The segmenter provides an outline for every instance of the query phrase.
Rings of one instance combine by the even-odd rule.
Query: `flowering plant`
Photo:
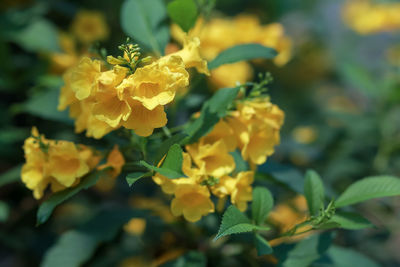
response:
[[[121,5],[120,22],[125,37],[117,37],[106,21],[108,17],[99,12],[85,10],[77,12],[69,31],[57,34],[56,49],[35,49],[49,64],[48,71],[55,80],[56,90],[38,94],[42,102],[14,107],[60,123],[65,130],[61,134],[42,123],[29,122],[30,133],[23,143],[25,162],[15,169],[25,187],[32,191],[38,230],[48,226],[57,233],[57,239],[50,240],[40,260],[42,266],[120,265],[125,266],[238,266],[250,263],[255,266],[311,266],[328,263],[340,267],[344,256],[357,258],[374,266],[372,261],[340,246],[334,234],[375,226],[354,205],[373,199],[400,195],[400,179],[384,169],[390,161],[386,143],[380,146],[373,175],[362,173],[362,179],[339,184],[331,181],[334,171],[320,173],[308,168],[313,155],[302,148],[319,138],[315,128],[307,126],[295,128],[291,135],[297,146],[291,144],[284,132],[296,118],[304,116],[290,111],[296,97],[279,97],[275,85],[284,86],[279,70],[296,60],[296,35],[291,36],[280,22],[266,23],[255,15],[244,13],[232,17],[217,15],[212,10],[216,1],[175,0],[166,2],[160,0],[125,0]],[[391,15],[379,24],[367,23],[359,7],[372,13],[378,12],[366,1],[354,1],[343,6],[343,20],[354,30],[366,34],[398,27],[394,14],[381,3],[379,11]],[[323,127],[344,123],[337,117]],[[390,91],[397,80],[392,78],[385,84]],[[43,111],[41,103],[49,102],[49,110]],[[113,39],[112,45],[106,46],[106,39]],[[354,70],[345,66],[343,72]]]

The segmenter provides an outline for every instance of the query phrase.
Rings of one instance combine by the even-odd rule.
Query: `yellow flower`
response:
[[[254,179],[254,172],[250,171],[245,171],[247,172],[240,172],[235,179],[235,185],[233,190],[231,194],[231,202],[241,211],[245,211],[247,208],[247,202],[252,200],[252,189],[251,184],[253,183]]]
[[[276,205],[274,209],[269,213],[268,220],[277,225],[281,233],[285,232],[291,229],[296,225],[303,222],[307,219],[307,212],[308,210],[306,200],[303,195],[299,195],[292,199],[291,199],[286,203]],[[309,235],[311,233],[306,233],[293,237],[287,238],[283,238],[272,240],[271,245],[277,245],[283,242],[290,242],[297,241]],[[297,229],[296,232],[301,232],[305,230],[309,229],[310,226],[305,226]]]
[[[95,117],[97,119],[106,123],[113,128],[117,128],[122,120],[127,120],[127,119],[131,113],[131,107],[126,99],[121,99],[117,92],[119,92],[117,88],[121,83],[126,76],[128,69],[117,65],[113,67],[113,70],[107,71],[101,73],[98,79],[98,91],[95,96],[96,101],[94,102],[92,113]]]
[[[43,195],[45,189],[50,185],[53,193],[78,184],[81,178],[97,165],[100,159],[95,152],[88,147],[81,145],[76,146],[73,142],[48,140],[44,136],[39,134],[34,126],[31,137],[25,140],[23,147],[26,161],[22,168],[21,175],[21,179],[29,189],[33,190],[33,194],[36,199],[40,199]]]
[[[373,3],[368,0],[354,0],[346,2],[342,9],[342,15],[345,22],[349,27],[361,34],[370,34],[379,32],[384,31],[392,31],[400,29],[400,18],[399,14],[400,10],[400,3],[390,3],[392,2],[384,3]]]
[[[237,62],[235,63],[222,65],[212,70],[209,80],[214,89],[226,88],[233,87],[237,86],[238,84],[242,84],[252,79],[253,75],[253,71],[251,66],[247,62],[243,61],[241,62]]]
[[[138,101],[132,100],[130,104],[132,111],[130,115],[126,121],[122,122],[122,125],[126,128],[134,130],[136,134],[144,137],[148,136],[152,134],[155,128],[159,128],[165,126],[167,123],[167,119],[165,111],[163,106],[158,106],[151,110],[147,109],[142,103]]]
[[[132,98],[141,102],[146,109],[152,110],[161,105],[165,105],[171,102],[174,98],[177,90],[188,86],[189,82],[189,75],[185,69],[185,66],[182,60],[179,56],[171,56],[166,58],[162,58],[152,63],[141,68],[138,68],[132,76],[133,89]]]
[[[97,90],[98,82],[97,80],[100,75],[101,67],[100,61],[96,60],[92,60],[87,57],[83,57],[77,66],[73,68],[69,77],[70,81],[69,81],[71,89],[75,94],[75,95],[78,100],[82,100],[89,97],[89,96],[94,94]]]
[[[51,63],[51,69],[52,73],[60,74],[64,73],[67,69],[76,65],[79,61],[79,57],[75,47],[75,42],[73,38],[68,34],[64,33],[60,33],[58,37],[59,39],[59,44],[62,52],[50,53],[49,56]]]
[[[235,150],[237,146],[237,142],[233,130],[228,123],[221,119],[214,127],[212,131],[205,136],[200,139],[200,141],[204,144],[211,144],[215,143],[220,140],[225,144],[226,148],[229,152],[231,152]]]
[[[318,134],[315,128],[311,126],[298,126],[300,127],[296,127],[292,132],[292,136],[295,141],[301,144],[309,144],[313,142],[317,139],[318,135]]]
[[[49,152],[48,167],[48,175],[52,176],[58,182],[63,186],[68,187],[72,186],[79,178],[83,176],[89,172],[89,167],[86,163],[80,156],[79,152],[74,143],[66,141],[58,141],[50,146]]]
[[[243,159],[248,160],[253,164],[257,164],[258,165],[264,163],[268,157],[274,153],[274,147],[279,144],[280,141],[279,132],[284,120],[284,113],[275,105],[270,102],[268,98],[264,97],[251,100],[246,100],[237,104],[237,111],[231,112],[231,118],[228,119],[229,124],[234,130]]]
[[[251,184],[253,183],[254,179],[254,171],[247,171],[245,172],[239,172],[236,177],[224,176],[220,178],[218,184],[214,185],[211,189],[213,194],[220,198],[226,197],[226,196],[230,195],[231,199],[231,203],[235,205],[239,210],[244,211],[247,209],[247,202],[252,200],[252,188]]]
[[[202,141],[186,146],[186,149],[193,159],[196,164],[200,169],[204,168],[206,174],[216,177],[221,177],[232,172],[235,168],[235,163],[233,158],[228,152],[227,148],[225,144],[222,140],[220,140],[212,144],[204,144]]]
[[[274,58],[274,63],[278,66],[283,66],[289,61],[291,57],[292,43],[291,39],[285,36],[284,29],[282,25],[278,23],[274,23],[263,26],[260,32],[259,38],[263,38],[257,42],[265,46],[274,48],[279,54]]]
[[[141,218],[132,218],[129,222],[124,225],[123,229],[127,232],[132,235],[142,235],[144,232],[146,228],[146,220]]]
[[[181,57],[185,65],[185,68],[190,68],[195,67],[198,72],[203,74],[210,75],[210,73],[207,66],[207,61],[200,56],[200,41],[198,37],[193,37],[191,38],[187,36],[185,36],[183,45],[184,45],[183,49],[167,56],[171,56],[173,55]]]
[[[93,11],[82,10],[77,13],[75,18],[72,24],[72,31],[77,38],[84,44],[89,44],[95,41],[99,41],[104,40],[109,36],[109,30],[107,25],[103,14],[99,12]]]
[[[186,220],[193,222],[200,220],[202,216],[204,216],[209,213],[214,212],[214,205],[210,198],[210,193],[206,186],[204,186],[197,184],[181,184],[176,188],[175,193],[175,197],[171,203],[171,211],[174,216],[178,216],[183,215]]]
[[[118,177],[122,170],[123,165],[125,164],[125,160],[122,154],[119,150],[118,144],[117,146],[116,144],[108,155],[107,160],[108,161],[104,164],[99,166],[98,169],[104,169],[109,167],[113,168],[111,170],[107,171],[107,173],[97,182],[96,187],[102,191],[108,191],[112,189],[114,187],[117,176]]]

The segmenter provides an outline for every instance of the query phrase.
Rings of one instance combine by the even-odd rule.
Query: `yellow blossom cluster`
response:
[[[187,153],[183,152],[183,162],[182,171],[188,178],[170,179],[157,173],[152,179],[159,185],[165,193],[174,195],[171,205],[171,211],[176,216],[183,215],[187,221],[197,221],[203,216],[214,211],[214,204],[210,198],[212,194],[221,199],[230,196],[230,201],[242,211],[246,210],[248,201],[252,200],[252,185],[254,178],[254,171],[244,171],[232,176],[236,167],[234,159],[229,152],[240,149],[243,159],[248,161],[253,166],[261,164],[274,152],[274,146],[279,143],[279,133],[285,114],[265,97],[242,101],[237,103],[237,110],[231,112],[225,120],[221,120],[216,124],[211,132],[194,143],[186,146]]]
[[[85,145],[76,145],[72,142],[60,140],[60,141],[50,140],[39,134],[38,130],[34,126],[31,136],[25,140],[23,148],[24,150],[26,162],[22,167],[21,178],[27,187],[32,190],[35,198],[40,199],[43,195],[48,185],[54,193],[76,185],[80,182],[80,179],[96,167],[102,158],[99,152]],[[108,158],[108,162],[99,168],[110,167],[114,167],[106,175],[114,177],[118,176],[125,161],[116,146],[113,153],[119,158],[123,160],[116,161],[113,156]]]
[[[189,75],[186,68],[195,67],[204,72],[208,72],[206,60],[201,59],[198,52],[199,42],[198,38],[190,38],[183,49],[175,53],[158,59],[149,64],[137,68],[133,70],[120,65],[114,65],[112,69],[106,69],[101,61],[84,57],[78,65],[68,70],[64,76],[65,84],[62,88],[59,100],[59,111],[70,107],[70,116],[75,119],[75,131],[79,133],[85,130],[88,137],[100,138],[112,131],[121,127],[134,130],[139,136],[148,136],[152,134],[154,129],[165,126],[167,122],[167,117],[163,106],[173,101],[177,92],[188,86],[189,82]],[[113,65],[118,59],[110,56],[109,60]]]
[[[252,15],[242,14],[232,18],[214,18],[206,22],[201,17],[197,22],[194,28],[189,31],[189,36],[199,36],[201,43],[201,55],[208,60],[211,60],[224,50],[235,45],[249,43],[258,43],[276,49],[278,56],[274,59],[274,63],[279,66],[285,65],[290,60],[292,44],[291,39],[286,36],[282,25],[278,23],[274,23],[262,25],[257,17]],[[250,80],[253,76],[253,72],[251,66],[246,62],[235,63],[223,65],[211,71],[210,82],[217,88],[231,87],[236,85],[237,82],[242,83]],[[179,42],[183,42],[185,36],[182,30],[176,25],[172,25],[171,32],[172,36]]]
[[[348,26],[360,34],[371,34],[386,31],[394,31],[400,29],[400,2],[385,2],[375,3],[369,0],[350,0],[343,6],[342,11],[343,19]]]
[[[59,39],[60,52],[49,53],[49,57],[51,64],[51,70],[53,73],[60,74],[64,73],[68,69],[78,64],[81,57],[90,55],[89,54],[88,50],[91,43],[104,40],[109,36],[109,29],[106,23],[105,17],[102,13],[97,11],[82,10],[77,12],[72,24],[70,33],[60,32]],[[78,49],[77,41],[80,44]]]

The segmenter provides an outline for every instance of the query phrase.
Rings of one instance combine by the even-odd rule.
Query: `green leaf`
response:
[[[166,23],[164,23],[167,17],[166,8],[164,2],[161,0],[125,0],[121,8],[121,25],[123,30],[126,34],[134,39],[134,41],[139,43],[147,47],[160,54],[163,54],[166,46],[169,41],[169,28]]]
[[[19,112],[24,112],[46,119],[63,122],[71,124],[74,122],[69,118],[67,109],[61,112],[57,110],[58,101],[59,95],[59,89],[52,89],[45,92],[39,93],[30,98],[27,102],[13,106],[14,111]]]
[[[335,207],[341,207],[361,202],[366,200],[383,197],[396,196],[400,195],[400,178],[392,176],[376,176],[372,177],[365,178],[350,185],[339,197],[335,203]]]
[[[269,227],[260,227],[251,223],[251,222],[243,213],[238,210],[235,206],[231,205],[225,212],[223,216],[222,221],[218,233],[214,239],[215,241],[221,237],[228,235],[241,233],[250,232],[254,230],[269,230]]]
[[[170,179],[184,178],[187,177],[182,172],[178,172],[173,170],[162,168],[156,167],[152,165],[151,165],[144,161],[140,161],[140,165],[141,164],[150,170],[157,172],[166,177]]]
[[[253,191],[252,213],[252,218],[255,222],[258,225],[262,224],[265,220],[268,214],[271,210],[273,206],[274,201],[272,195],[268,189],[261,187],[256,187]]]
[[[177,24],[186,32],[188,32],[195,24],[197,17],[197,7],[194,1],[192,0],[174,0],[168,4],[167,9],[169,17]]]
[[[158,167],[151,165],[144,161],[140,161],[140,165],[141,164],[150,170],[157,172],[166,177],[172,179],[181,178],[186,177],[186,175],[182,173],[183,153],[181,146],[179,144],[175,144],[170,147],[170,148],[161,166],[162,167]]]
[[[50,22],[42,18],[40,18],[28,24],[26,28],[21,31],[18,31],[12,34],[11,38],[25,49],[29,51],[36,52],[58,52],[60,51],[58,35],[58,31],[56,27]]]
[[[260,235],[256,233],[254,235],[254,240],[257,251],[257,255],[259,256],[268,255],[273,253],[273,250],[267,240],[266,240]]]
[[[55,266],[64,267],[62,266],[69,267],[82,266],[94,253],[96,249],[101,243],[109,241],[115,237],[122,225],[129,221],[132,217],[136,217],[141,214],[139,212],[126,209],[112,207],[112,209],[104,210],[99,213],[78,229],[65,232],[53,246],[47,251],[41,264],[42,267],[51,267]]]
[[[366,256],[354,250],[349,248],[345,248],[333,245],[334,246],[331,246],[327,252],[327,254],[333,262],[333,266],[338,267],[352,267],[356,264],[357,266],[370,267],[377,267],[381,266],[370,259]]]
[[[170,148],[163,163],[162,162],[161,168],[177,171],[175,172],[182,172],[183,154],[182,148],[179,144],[175,144],[170,147]]]
[[[307,267],[312,265],[310,264],[318,259],[327,251],[330,246],[332,242],[332,236],[330,232],[326,232],[319,235],[314,235],[304,239],[296,244],[283,258],[279,258],[279,247],[274,248],[274,252],[277,253],[279,260],[282,264],[281,266],[288,267]]]
[[[0,175],[0,187],[7,184],[15,182],[19,180],[21,176],[21,171],[22,165],[18,165],[18,166],[12,168],[4,173]]]
[[[8,219],[10,211],[9,207],[6,202],[0,201],[0,222],[4,222]]]
[[[304,191],[307,202],[308,207],[311,215],[315,215],[319,213],[320,209],[324,207],[324,189],[323,184],[320,177],[316,172],[312,170],[308,170],[306,173],[305,178]]]
[[[260,58],[266,59],[270,59],[274,58],[277,54],[276,50],[272,48],[264,46],[259,44],[241,44],[229,48],[223,51],[215,58],[208,64],[209,70],[214,69],[224,64],[228,64],[237,62],[242,61]]]
[[[132,172],[134,173],[130,173],[126,176],[126,180],[127,182],[130,187],[137,181],[142,178],[145,177],[151,176],[151,172]]]
[[[154,157],[154,165],[157,165],[161,160],[164,156],[169,150],[171,146],[177,143],[179,143],[183,140],[188,136],[186,133],[178,133],[167,139],[161,144],[159,149],[157,151],[155,156]]]
[[[182,256],[175,260],[170,261],[160,266],[163,267],[206,267],[207,265],[207,260],[205,254],[197,251],[189,251]]]
[[[98,180],[108,169],[107,168],[100,171],[96,171],[89,174],[76,186],[56,193],[51,196],[41,204],[38,210],[37,215],[37,225],[44,224],[50,216],[55,208],[60,204],[75,195],[83,189],[87,189],[92,186],[95,185]]]
[[[228,109],[236,97],[239,91],[238,87],[234,88],[226,88],[218,90],[209,100],[205,102],[202,108],[201,113],[199,118],[198,118],[185,129],[185,131],[189,136],[186,141],[188,143],[192,143],[196,141],[201,137],[205,135],[211,131],[216,123],[218,123],[220,119],[225,117],[227,113]]]
[[[373,224],[359,214],[351,212],[346,212],[338,211],[340,212],[336,212],[328,222],[334,222],[338,224],[340,228],[351,230],[357,230],[366,228],[373,227]]]

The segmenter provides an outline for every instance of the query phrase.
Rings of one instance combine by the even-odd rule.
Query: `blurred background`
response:
[[[400,175],[400,2],[387,0],[346,1],[328,0],[323,1],[309,0],[217,0],[213,11],[206,15],[211,19],[220,18],[233,22],[237,16],[245,14],[259,20],[259,26],[278,22],[283,26],[285,35],[290,41],[290,55],[284,64],[268,61],[250,62],[252,76],[258,79],[254,73],[269,71],[274,79],[269,88],[272,102],[278,104],[285,112],[285,122],[281,135],[281,144],[272,158],[262,168],[272,171],[285,169],[282,175],[288,185],[295,189],[304,186],[300,173],[311,167],[319,172],[330,192],[334,196],[352,182],[367,176],[382,174]],[[0,175],[0,266],[35,266],[39,264],[45,252],[54,242],[59,234],[85,220],[98,201],[119,201],[125,197],[136,206],[163,212],[163,201],[152,198],[155,190],[151,183],[140,183],[135,192],[127,188],[122,178],[112,191],[99,189],[86,195],[79,195],[57,210],[55,216],[45,225],[35,228],[35,214],[39,204],[19,180],[20,167],[24,160],[22,145],[34,124],[51,139],[65,139],[101,147],[113,144],[113,135],[100,141],[73,134],[73,123],[66,112],[57,112],[59,88],[63,85],[62,74],[67,68],[76,64],[81,56],[95,51],[98,43],[111,54],[118,54],[117,46],[125,41],[126,35],[120,25],[120,14],[123,1],[65,0],[2,0],[0,4]],[[356,208],[378,228],[360,231],[339,231],[335,237],[336,243],[352,248],[368,256],[382,266],[400,266],[400,198],[396,197],[360,205]],[[168,231],[164,232],[158,220],[154,219],[128,237],[123,237],[119,245],[126,255],[130,254],[127,248],[138,253],[148,247],[157,246],[160,236],[165,247],[157,250],[153,256],[160,256],[167,246],[175,246]],[[177,107],[188,118],[213,91],[213,84],[202,77],[189,91],[185,101]],[[111,248],[101,248],[105,253],[89,263],[96,266],[107,256],[102,265],[115,264],[115,255]],[[277,199],[283,201],[296,195],[281,192]],[[247,29],[243,28],[235,38],[245,38]],[[217,223],[210,219],[200,223],[207,229],[207,224]],[[242,75],[243,69],[231,72],[229,76]],[[179,124],[181,119],[172,119],[171,123]],[[168,221],[169,214],[159,215]],[[130,263],[124,266],[141,266]]]

